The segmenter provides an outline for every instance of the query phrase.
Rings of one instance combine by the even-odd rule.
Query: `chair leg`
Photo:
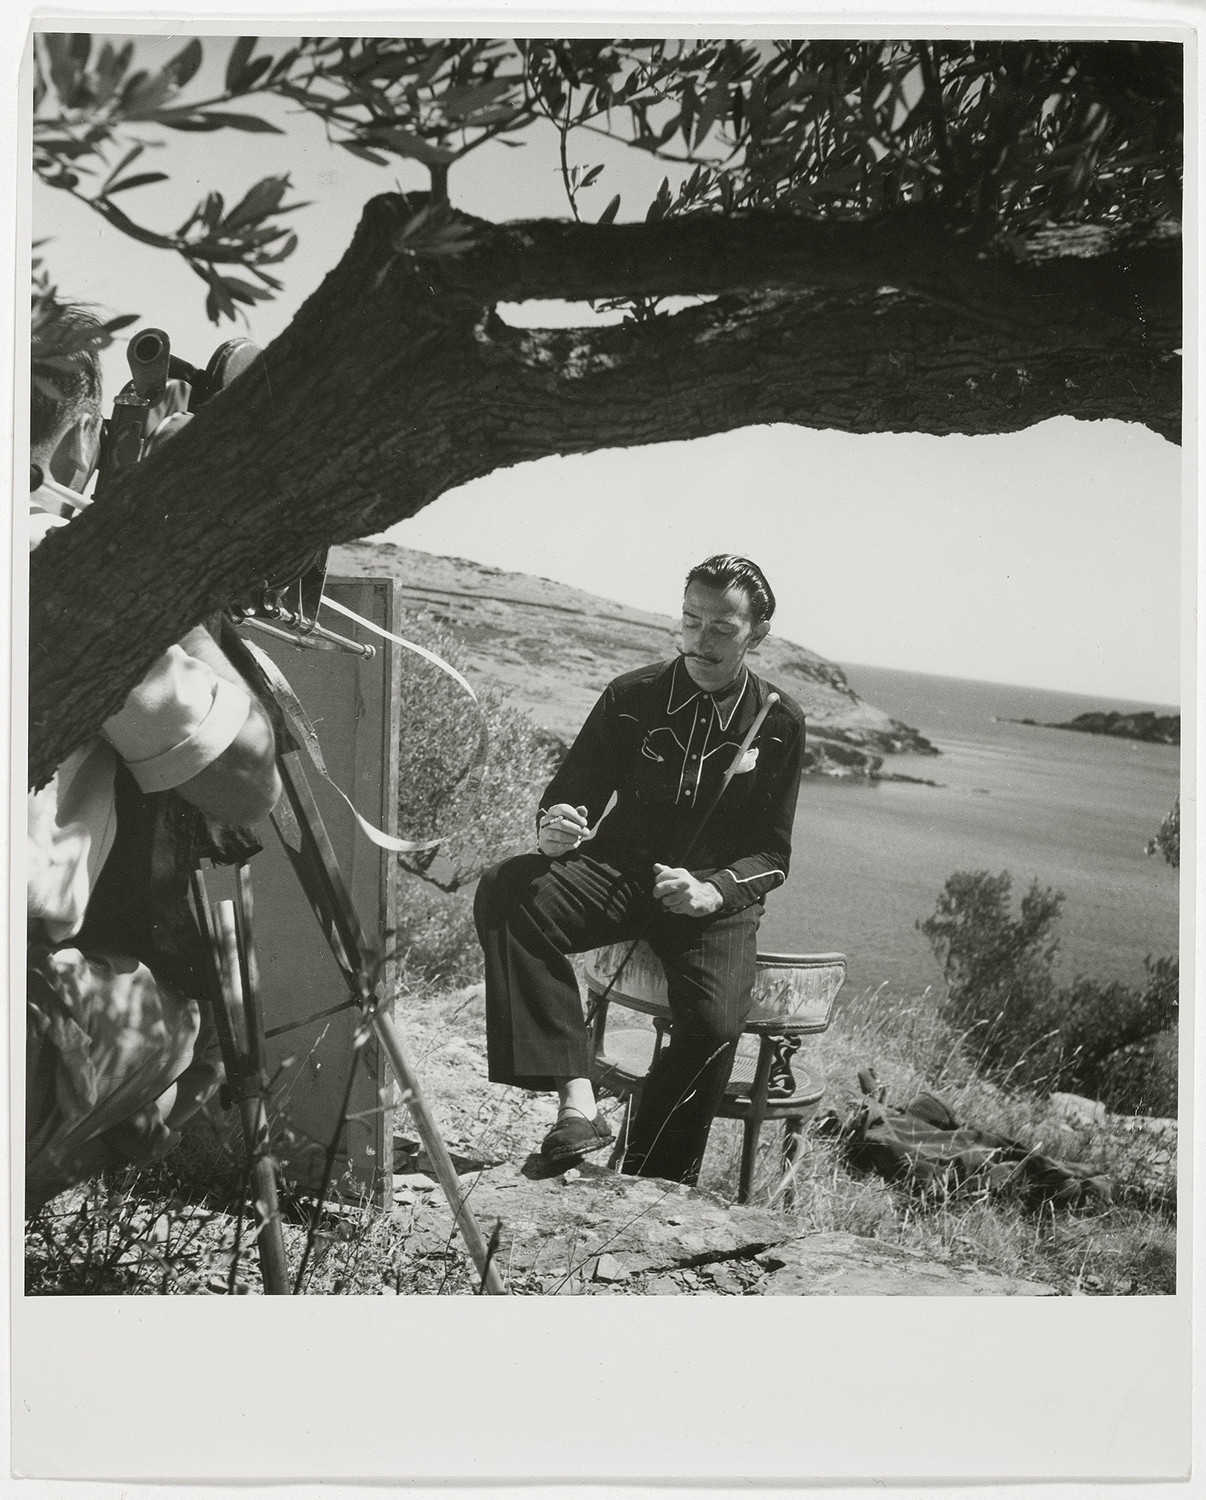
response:
[[[759,1057],[750,1094],[749,1111],[743,1122],[742,1154],[737,1203],[747,1204],[751,1195],[761,1128],[765,1118],[768,1084],[774,1053],[770,1039],[764,1036],[761,1040]]]
[[[762,1120],[749,1115],[743,1122],[743,1135],[739,1184],[736,1202],[740,1205],[747,1204],[750,1200]]]
[[[783,1175],[782,1184],[783,1208],[790,1210],[794,1208],[796,1203],[795,1180],[796,1166],[801,1153],[803,1141],[804,1120],[802,1116],[792,1116],[785,1119],[782,1158]]]

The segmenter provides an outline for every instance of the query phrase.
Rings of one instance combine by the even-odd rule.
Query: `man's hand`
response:
[[[653,867],[655,878],[653,894],[666,910],[678,914],[696,917],[702,917],[718,911],[723,903],[723,898],[718,888],[710,882],[697,880],[688,870],[656,863]]]
[[[559,803],[548,808],[541,814],[538,829],[538,845],[541,853],[553,858],[561,857],[576,848],[589,833],[586,807]]]

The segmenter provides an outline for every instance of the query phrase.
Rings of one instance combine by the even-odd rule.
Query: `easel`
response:
[[[466,1201],[454,1165],[380,991],[377,956],[366,939],[305,771],[303,750],[284,703],[249,651],[223,642],[264,702],[274,707],[278,768],[284,792],[270,819],[350,993],[344,1006],[355,1004],[383,1050],[481,1280],[481,1291],[497,1295],[505,1292],[480,1229]],[[238,1105],[249,1163],[257,1242],[265,1290],[271,1295],[290,1292],[277,1194],[277,1167],[269,1137],[263,1025],[253,936],[250,870],[245,864],[237,866],[235,899],[210,905],[201,874],[192,879],[197,918],[209,939],[218,981],[213,1018],[232,1102]]]

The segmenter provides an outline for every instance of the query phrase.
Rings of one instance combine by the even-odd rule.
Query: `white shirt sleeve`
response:
[[[250,713],[250,695],[238,685],[216,675],[210,667],[174,644],[160,657],[129,695],[120,711],[105,722],[100,732],[126,763],[143,792],[157,792],[179,786],[217,759],[235,739]]]

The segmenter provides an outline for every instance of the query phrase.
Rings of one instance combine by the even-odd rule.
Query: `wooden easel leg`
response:
[[[471,1209],[438,1126],[423,1097],[418,1078],[409,1061],[392,1017],[380,1004],[369,949],[297,751],[293,750],[277,756],[285,795],[272,817],[286,853],[334,951],[342,950],[350,988],[382,1046],[466,1246],[481,1278],[481,1291],[491,1295],[506,1295],[500,1274]]]

